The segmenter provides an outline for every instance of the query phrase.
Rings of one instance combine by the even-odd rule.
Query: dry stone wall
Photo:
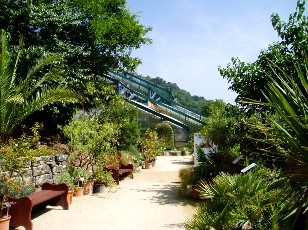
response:
[[[48,155],[46,156],[42,156],[33,158],[27,165],[25,169],[26,173],[23,175],[23,179],[28,183],[33,183],[37,188],[42,186],[41,185],[46,182],[53,183],[58,174],[62,171],[68,169],[68,155]],[[6,173],[8,172],[4,172],[2,173]]]

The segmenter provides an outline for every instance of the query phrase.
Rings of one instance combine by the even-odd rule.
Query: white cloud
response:
[[[193,95],[203,96],[207,99],[222,99],[227,102],[232,103],[236,97],[235,93],[228,90],[229,85],[226,80],[219,75],[218,66],[226,67],[231,61],[231,57],[239,57],[242,61],[249,62],[256,60],[259,53],[262,49],[266,49],[269,44],[278,39],[271,25],[270,18],[270,13],[263,11],[267,5],[274,5],[267,1],[263,1],[259,4],[254,1],[241,1],[231,2],[226,0],[221,2],[229,8],[225,9],[217,2],[189,0],[168,0],[168,3],[164,1],[164,10],[161,15],[160,12],[146,12],[154,15],[155,19],[150,23],[153,27],[153,32],[149,33],[149,37],[153,38],[153,44],[142,48],[134,53],[141,57],[144,63],[137,69],[140,74],[155,77],[159,76],[165,80],[175,83],[180,87],[188,91]],[[149,1],[149,4],[154,2]]]

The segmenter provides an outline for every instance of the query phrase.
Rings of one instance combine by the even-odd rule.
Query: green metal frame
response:
[[[130,88],[130,90],[139,96],[140,96],[148,100],[161,106],[171,110],[176,113],[180,114],[197,122],[201,124],[204,124],[203,120],[203,116],[201,114],[194,111],[186,107],[175,101],[168,98],[163,97],[161,94],[158,94],[163,100],[168,102],[172,105],[175,105],[188,111],[190,113],[195,114],[200,118],[197,118],[181,111],[165,103],[162,103],[159,101],[154,100],[150,97]],[[159,88],[166,91],[166,89],[162,87],[156,85],[138,76],[128,73],[121,74],[110,70],[109,72],[118,77],[126,80],[138,85],[139,87],[141,86],[145,88],[147,88],[148,92],[152,89],[154,91],[150,86],[154,87]],[[126,75],[132,76],[132,77],[137,79],[141,81],[139,82],[127,77]],[[113,76],[107,75],[106,75],[110,80],[114,80]],[[140,83],[143,82],[143,84]]]

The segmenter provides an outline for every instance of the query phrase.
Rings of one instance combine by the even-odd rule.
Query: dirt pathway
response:
[[[166,229],[184,229],[184,225],[185,221],[193,216],[194,212],[194,201],[189,199],[185,199],[177,197],[177,189],[179,185],[178,170],[181,168],[191,164],[191,157],[185,156],[162,156],[157,159],[156,167],[148,170],[143,169],[138,173],[134,173],[134,179],[126,178],[120,182],[120,187],[99,194],[95,194],[90,196],[74,197],[69,211],[66,211],[59,207],[49,207],[41,214],[37,214],[33,220],[34,230],[49,230],[53,229],[60,230],[112,230],[118,230],[123,229],[132,230],[155,229],[153,230]]]

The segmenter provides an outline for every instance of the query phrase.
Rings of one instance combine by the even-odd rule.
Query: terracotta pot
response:
[[[198,200],[201,199],[200,196],[200,194],[197,190],[195,186],[192,186],[191,190],[192,188],[192,194],[193,198],[198,199]]]
[[[9,216],[5,218],[1,218],[0,221],[0,230],[9,230],[9,225],[11,217],[10,214]]]
[[[151,169],[152,167],[152,162],[146,162],[145,165],[145,169]]]
[[[83,195],[84,190],[83,187],[76,187],[75,186],[73,195],[76,197],[84,196]]]
[[[69,190],[67,196],[67,201],[70,205],[72,202],[73,193],[74,191],[73,190]]]
[[[94,180],[92,179],[90,180],[89,180],[85,183],[84,188],[84,195],[92,195],[93,191]]]

